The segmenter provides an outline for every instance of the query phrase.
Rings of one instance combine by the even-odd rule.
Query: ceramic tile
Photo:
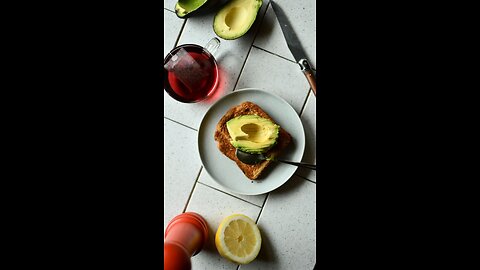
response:
[[[260,216],[258,223],[259,228],[262,234],[262,246],[258,257],[251,263],[240,267],[241,270],[257,269],[274,269],[278,270],[305,269],[313,269],[316,261],[316,184],[294,176],[282,187],[270,193]]]
[[[243,195],[235,194],[225,190],[225,189],[211,178],[205,170],[202,170],[198,181],[207,185],[215,188],[237,197],[252,203],[259,206],[260,207],[262,207],[266,197],[266,194],[259,195],[253,196],[247,195]]]
[[[171,219],[182,212],[185,206],[201,168],[201,163],[198,155],[196,142],[197,132],[164,118],[164,210],[164,229]]]
[[[311,91],[303,112],[301,116],[302,123],[304,127],[306,139],[305,152],[302,161],[314,164],[316,164],[316,101],[316,96]],[[316,171],[299,168],[296,172],[296,174],[300,175],[310,180],[316,182]]]
[[[296,35],[297,35],[307,56],[313,69],[316,67],[316,0],[308,0],[302,1],[300,5],[297,1],[285,0],[276,0],[275,2],[280,6],[288,18]],[[275,14],[270,3],[265,16],[254,43],[254,45],[294,61],[295,60],[287,45],[286,41]]]
[[[252,48],[241,75],[236,89],[249,88],[259,88],[272,93],[276,94],[281,97],[291,105],[296,110],[299,115],[307,97],[310,87],[305,77],[296,64],[267,52],[257,48],[253,47]]]
[[[214,235],[221,220],[228,215],[235,213],[242,213],[256,220],[261,212],[258,224],[263,238],[262,248],[257,259],[249,265],[240,266],[240,269],[313,269],[316,259],[316,211],[316,184],[301,178],[300,175],[316,183],[316,175],[314,171],[299,169],[293,177],[283,186],[267,195],[252,196],[238,195],[227,192],[208,175],[202,168],[197,149],[197,130],[203,116],[211,105],[220,98],[236,89],[252,87],[270,91],[286,100],[299,114],[305,104],[301,117],[306,136],[306,148],[303,161],[316,163],[315,149],[316,119],[316,99],[304,77],[289,50],[282,32],[268,1],[264,0],[263,5],[251,30],[244,36],[236,40],[221,40],[221,45],[215,56],[220,67],[220,77],[219,86],[214,96],[206,101],[194,104],[178,103],[164,92],[164,142],[165,146],[164,151],[164,229],[169,221],[176,215],[181,213],[187,203],[186,210],[199,213],[208,221],[210,235],[209,241],[203,251],[192,258],[193,269],[237,269],[238,265],[230,262],[220,256],[215,248]],[[191,17],[186,20],[180,19],[173,13],[176,0],[164,0],[164,56],[173,48],[178,38],[178,44],[194,43],[204,45],[215,36],[212,26],[214,13]],[[315,53],[316,42],[315,0],[306,0],[300,5],[294,1],[276,0],[289,17],[314,68],[316,64]]]
[[[169,9],[167,10],[175,11],[175,6],[178,0],[164,0],[164,8]]]
[[[169,51],[174,48],[175,44],[176,41],[180,33],[182,25],[183,25],[184,21],[183,19],[179,19],[173,12],[166,10],[164,10],[164,56],[166,56]]]
[[[238,79],[241,70],[253,42],[254,37],[266,8],[266,0],[258,13],[255,23],[247,34],[235,40],[226,40],[220,39],[221,43],[220,47],[214,55],[219,65],[220,74],[218,87],[214,95],[209,100],[194,104],[187,104],[178,102],[164,92],[164,115],[169,118],[196,129],[197,130],[203,116],[211,105],[220,98],[227,94],[232,92]],[[179,44],[198,44],[204,46],[212,38],[217,37],[213,30],[213,18],[214,14],[207,14],[205,15],[192,17],[188,19],[180,37]]]
[[[234,270],[237,269],[237,265],[228,261],[219,255],[214,243],[214,239],[216,231],[222,219],[234,213],[241,213],[246,215],[255,220],[256,220],[260,212],[261,208],[228,195],[206,186],[200,183],[198,183],[195,188],[187,208],[187,212],[195,212],[200,214],[207,221],[209,229],[209,241],[202,251],[192,258],[192,269],[230,269]]]

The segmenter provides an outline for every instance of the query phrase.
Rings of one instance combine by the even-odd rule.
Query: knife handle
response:
[[[300,66],[302,71],[307,79],[312,89],[315,96],[316,96],[316,79],[313,73],[307,60],[306,59],[302,59],[298,62]]]

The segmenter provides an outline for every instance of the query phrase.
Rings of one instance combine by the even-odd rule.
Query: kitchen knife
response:
[[[302,48],[301,44],[292,28],[290,23],[288,19],[283,11],[277,4],[272,1],[270,1],[275,14],[280,25],[288,46],[295,59],[300,66],[301,70],[306,77],[316,97],[316,79],[311,69],[305,53]]]

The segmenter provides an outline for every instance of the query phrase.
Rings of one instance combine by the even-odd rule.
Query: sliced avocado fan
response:
[[[232,0],[223,7],[220,10],[214,17],[213,27],[214,31],[220,38],[228,40],[236,39],[246,34],[253,24],[262,5],[263,1],[261,0]]]

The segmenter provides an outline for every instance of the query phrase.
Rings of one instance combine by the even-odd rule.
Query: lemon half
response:
[[[241,214],[234,214],[223,219],[217,230],[215,238],[215,244],[220,255],[225,258],[235,263],[242,264],[248,264],[256,258],[261,248],[261,235],[257,226],[253,220],[246,216]]]

